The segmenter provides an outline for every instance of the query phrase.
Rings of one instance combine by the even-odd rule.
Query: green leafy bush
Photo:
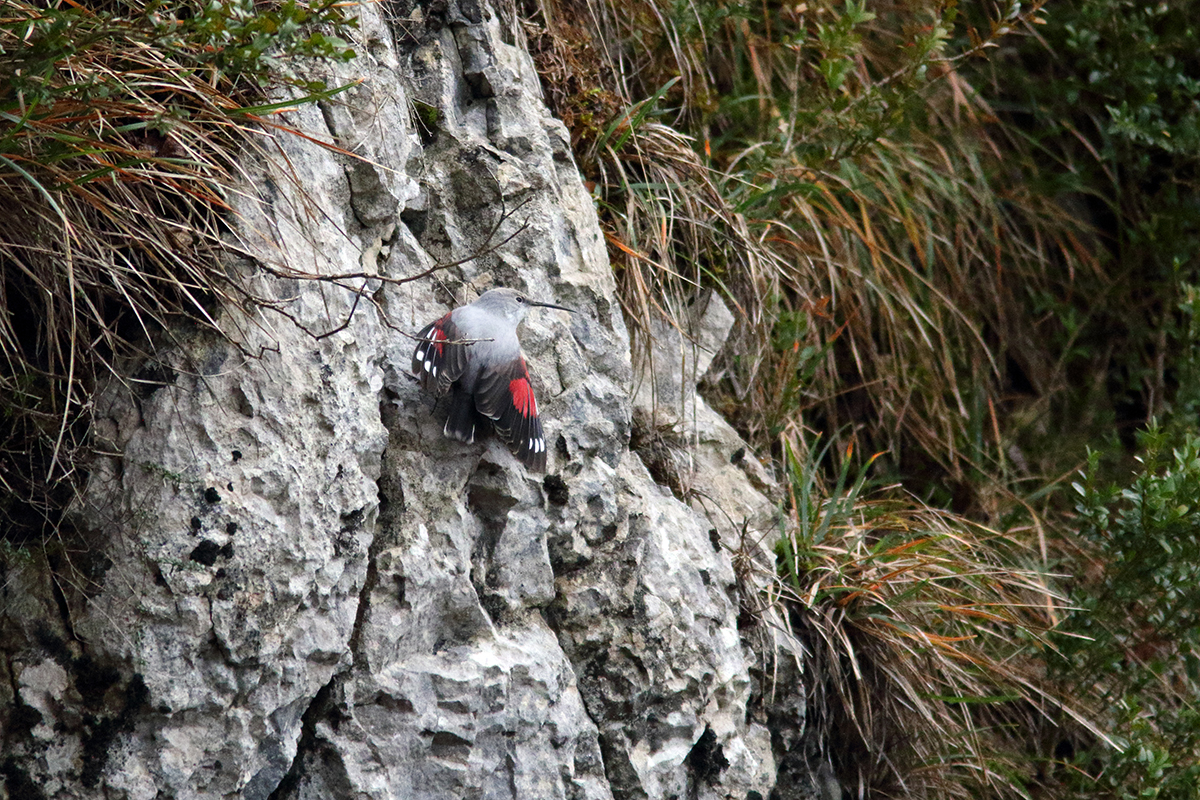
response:
[[[1102,484],[1099,453],[1092,453],[1084,482],[1072,484],[1077,496],[1082,546],[1076,584],[1071,596],[1074,609],[1060,627],[1059,658],[1052,661],[1064,681],[1079,694],[1092,697],[1111,727],[1117,748],[1089,742],[1075,758],[1076,768],[1059,773],[1064,785],[1083,796],[1200,798],[1200,659],[1200,434],[1189,432],[1173,436],[1155,425],[1139,435],[1139,469],[1128,486]]]

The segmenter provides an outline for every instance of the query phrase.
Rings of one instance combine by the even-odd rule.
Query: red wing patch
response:
[[[515,451],[517,457],[532,471],[544,471],[546,464],[545,440],[536,401],[524,358],[517,358],[481,376],[475,390],[476,407],[483,415],[491,419],[497,432]]]
[[[512,399],[512,403],[518,413],[523,417],[537,417],[538,413],[536,401],[528,377],[519,377],[509,382],[509,389]]]
[[[417,334],[418,342],[412,358],[412,371],[419,379],[423,389],[438,395],[445,394],[452,383],[460,377],[465,369],[467,360],[466,345],[454,344],[459,337],[451,312],[426,326]]]

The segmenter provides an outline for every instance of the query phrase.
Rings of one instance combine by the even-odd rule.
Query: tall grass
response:
[[[562,8],[538,11],[542,48],[544,66],[579,58],[578,30],[591,29],[592,87],[559,100],[597,185],[627,314],[635,331],[646,329],[652,312],[675,316],[698,286],[717,287],[738,308],[739,327],[717,366],[709,395],[763,452],[776,448],[777,436],[789,423],[807,421],[833,432],[851,427],[902,474],[947,475],[956,489],[938,501],[954,500],[962,511],[986,505],[977,488],[992,480],[1002,492],[1052,466],[1028,452],[1030,404],[1045,403],[1068,383],[1062,364],[1045,344],[1069,336],[1059,315],[1045,311],[1075,291],[1075,276],[1099,271],[1083,226],[1054,202],[1003,176],[1004,141],[990,125],[992,113],[957,71],[965,59],[985,53],[1016,29],[1040,21],[1040,4],[1005,4],[981,31],[963,28],[952,7],[940,4],[820,3],[761,10],[698,1],[680,4],[641,1],[588,5],[583,16]],[[593,98],[622,98],[625,110],[598,122]]]
[[[842,162],[834,172],[791,171],[803,185],[781,203],[782,216],[808,219],[808,228],[790,227],[792,248],[799,254],[792,281],[810,294],[782,307],[792,313],[808,311],[807,346],[825,346],[829,355],[800,393],[793,413],[811,410],[813,420],[829,431],[851,424],[866,432],[872,448],[886,451],[908,475],[930,460],[953,482],[1003,475],[1006,454],[1019,434],[1005,417],[1020,392],[1042,399],[1065,387],[1066,377],[1042,343],[1060,321],[1035,313],[1039,296],[1056,297],[1071,291],[1071,271],[1060,266],[1080,263],[1072,244],[1072,221],[1046,201],[1016,191],[1000,192],[988,172],[987,154],[915,135],[908,142],[879,141],[870,159]],[[750,391],[788,381],[769,359],[748,368],[739,383]],[[790,177],[783,175],[759,185],[767,193]],[[788,409],[779,408],[773,416],[786,418]],[[765,404],[771,397],[758,389]]]
[[[1004,128],[967,79],[964,64],[1044,22],[1041,4],[1002,3],[974,30],[944,3],[823,2],[763,7],[649,0],[594,0],[583,7],[548,3],[526,9],[556,109],[568,120],[599,202],[631,329],[643,330],[651,314],[677,314],[697,287],[716,287],[737,307],[739,325],[711,371],[706,393],[783,476],[788,512],[770,582],[784,616],[813,652],[819,677],[808,704],[850,796],[1027,796],[1037,789],[1045,743],[1067,720],[1098,742],[1106,738],[1087,718],[1097,711],[1086,692],[1074,709],[1045,678],[1052,628],[1063,616],[1063,598],[1044,569],[1053,552],[1045,536],[1050,489],[1075,465],[1068,435],[1098,420],[1064,413],[1104,376],[1076,357],[1075,346],[1086,321],[1079,298],[1114,286],[1087,223],[1059,198],[1025,182],[1010,157],[1030,153],[1020,134]],[[593,65],[575,75],[592,82],[573,93],[555,92],[553,76],[574,58]],[[867,492],[867,468],[902,478],[907,491]],[[810,452],[803,431],[824,430],[821,449]]]

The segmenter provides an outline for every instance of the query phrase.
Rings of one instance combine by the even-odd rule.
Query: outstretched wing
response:
[[[544,434],[526,363],[523,357],[518,357],[482,374],[475,388],[475,404],[478,411],[493,421],[496,430],[515,450],[517,456],[530,471],[544,471],[546,466],[546,451]]]
[[[419,342],[415,348],[412,360],[412,372],[419,378],[422,388],[438,396],[445,394],[451,384],[464,373],[467,363],[467,345],[453,343],[461,339],[450,312],[423,328],[417,335]]]

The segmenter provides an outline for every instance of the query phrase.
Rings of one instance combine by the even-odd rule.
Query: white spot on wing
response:
[[[451,433],[449,426],[450,420],[448,417],[443,429],[443,433],[446,437],[455,439],[470,444],[474,444],[475,434],[475,427],[473,423],[470,432],[466,438],[461,438]]]

